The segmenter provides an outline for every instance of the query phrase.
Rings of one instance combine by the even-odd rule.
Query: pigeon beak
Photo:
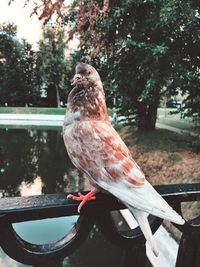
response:
[[[82,77],[80,74],[75,74],[72,80],[71,81],[71,85],[75,85],[77,82],[78,81],[83,78]]]

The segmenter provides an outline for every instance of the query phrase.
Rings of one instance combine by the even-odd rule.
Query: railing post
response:
[[[200,265],[200,232],[198,231],[194,231],[191,233],[183,233],[180,243],[179,248],[176,264],[176,267],[186,267],[190,266],[195,267],[199,267]]]
[[[122,261],[121,267],[141,267],[141,266],[145,267],[146,265],[147,258],[146,255],[146,248],[145,244],[141,244],[141,246],[129,248],[124,249],[124,253]]]

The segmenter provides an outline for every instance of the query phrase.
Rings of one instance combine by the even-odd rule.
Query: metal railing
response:
[[[78,215],[77,210],[78,202],[66,198],[67,194],[62,194],[51,194],[38,196],[22,197],[13,197],[0,199],[0,244],[5,253],[14,259],[22,263],[37,266],[51,266],[50,263],[54,262],[53,266],[62,266],[62,259],[73,253],[87,238],[94,224],[96,224],[99,229],[109,241],[121,247],[125,250],[126,255],[123,267],[145,266],[146,256],[145,240],[139,228],[125,231],[119,231],[116,226],[111,215],[111,211],[126,208],[117,199],[110,195],[101,193],[97,193],[97,200],[89,202],[84,206],[77,221],[68,234],[61,239],[52,243],[39,245],[29,243],[21,238],[15,231],[12,225],[14,223],[56,217]],[[176,262],[176,267],[186,267],[190,266],[195,267],[200,266],[200,216],[186,222],[184,226],[175,225],[182,233],[178,254]],[[200,201],[200,184],[179,184],[175,185],[167,185],[155,186],[155,188],[178,213],[182,215],[181,208],[181,202]],[[162,219],[152,216],[148,216],[153,233],[162,225]]]

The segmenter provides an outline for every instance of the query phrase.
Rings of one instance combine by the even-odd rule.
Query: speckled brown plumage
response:
[[[158,253],[147,218],[149,213],[162,218],[169,220],[178,224],[184,224],[184,221],[167,203],[154,189],[145,178],[145,176],[141,169],[133,159],[129,150],[118,134],[110,124],[105,100],[105,96],[102,83],[98,73],[93,67],[87,64],[81,63],[76,66],[76,73],[73,80],[74,87],[68,97],[68,109],[65,118],[63,130],[64,130],[64,141],[69,155],[73,163],[78,169],[87,174],[93,186],[108,191],[122,201],[129,209],[138,223],[155,255],[159,254]],[[84,196],[80,194],[79,197],[69,195],[74,199],[82,201],[79,207],[79,211],[85,202],[94,198],[94,193]]]

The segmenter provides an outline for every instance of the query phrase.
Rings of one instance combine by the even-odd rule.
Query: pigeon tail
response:
[[[148,220],[148,214],[146,212],[133,208],[128,205],[128,207],[130,211],[134,217],[141,229],[146,239],[146,240],[150,247],[156,257],[158,257],[159,254],[156,243],[153,236]]]

